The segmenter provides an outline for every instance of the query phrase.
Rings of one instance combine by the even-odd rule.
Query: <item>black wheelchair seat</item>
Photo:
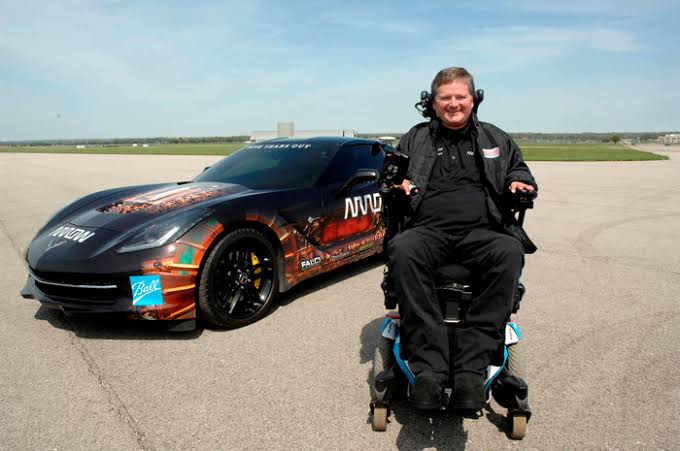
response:
[[[466,267],[459,263],[454,262],[442,266],[435,270],[434,273],[435,280],[438,285],[454,282],[465,285],[472,285],[472,274]]]

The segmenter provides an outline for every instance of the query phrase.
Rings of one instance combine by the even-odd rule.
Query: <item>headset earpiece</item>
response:
[[[414,105],[421,115],[427,118],[435,118],[435,112],[433,106],[432,99],[432,95],[427,91],[421,91],[420,99],[421,100]]]
[[[480,89],[477,89],[473,98],[474,105],[473,106],[473,113],[476,114],[479,106],[483,101],[484,99],[484,90]]]

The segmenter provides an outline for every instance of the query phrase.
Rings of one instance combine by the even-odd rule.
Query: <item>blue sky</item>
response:
[[[404,132],[421,119],[413,106],[438,70],[448,66],[465,66],[487,94],[478,116],[511,132],[662,131],[680,129],[680,2],[671,0],[471,1],[400,2],[396,1],[246,1],[184,2],[162,1],[70,1],[45,2],[0,0],[0,140],[68,138],[235,135],[276,128],[277,121],[295,121],[296,129],[354,129],[360,132]]]

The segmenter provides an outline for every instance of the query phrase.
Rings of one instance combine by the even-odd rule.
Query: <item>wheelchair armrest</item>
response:
[[[395,294],[390,288],[388,280],[388,268],[386,264],[383,271],[383,279],[381,283],[381,287],[383,291],[384,297],[384,305],[387,310],[393,310],[397,308],[397,299]]]
[[[510,198],[511,208],[513,211],[517,211],[529,209],[533,208],[533,203],[537,196],[539,192],[535,191],[528,191],[518,190],[514,193],[510,193]]]
[[[410,214],[410,199],[401,189],[392,187],[392,188],[380,192],[383,202],[383,213],[384,223],[386,227],[386,231],[385,240],[389,240],[402,230],[407,218]]]
[[[527,209],[532,209],[534,205],[534,201],[539,193],[536,190],[530,191],[517,190],[515,193],[507,192],[507,200],[512,216],[518,213],[516,220],[518,225],[522,226],[524,221],[525,215]]]

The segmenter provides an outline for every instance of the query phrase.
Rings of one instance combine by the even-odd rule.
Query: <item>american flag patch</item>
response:
[[[485,158],[495,158],[499,157],[500,153],[500,151],[499,147],[493,147],[495,148],[486,149],[482,149],[483,154]]]

